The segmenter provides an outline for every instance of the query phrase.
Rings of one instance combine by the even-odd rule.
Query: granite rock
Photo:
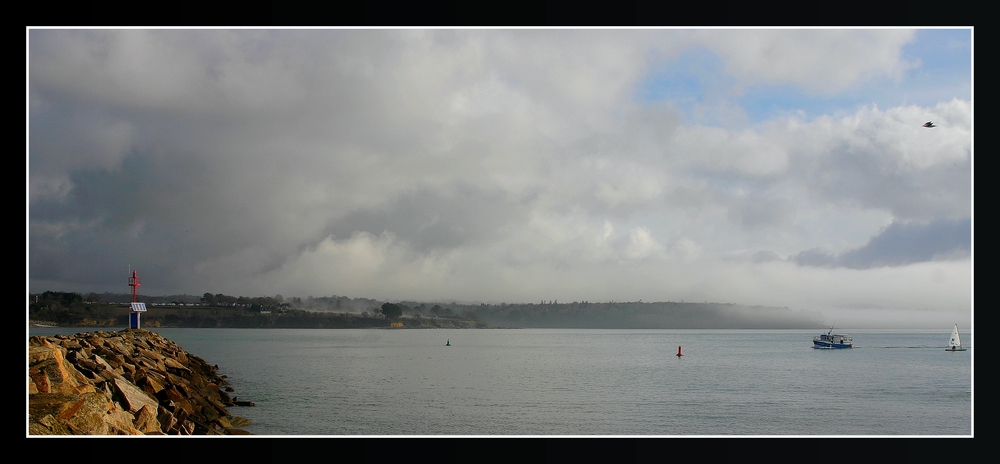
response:
[[[186,352],[173,342],[154,332],[140,329],[131,329],[126,331],[82,333],[71,336],[36,336],[29,339],[29,364],[28,375],[29,413],[28,434],[33,435],[138,435],[161,434],[243,435],[249,433],[238,428],[250,425],[246,419],[232,416],[226,408],[235,404],[226,391],[233,390],[225,379],[217,374],[218,368]]]

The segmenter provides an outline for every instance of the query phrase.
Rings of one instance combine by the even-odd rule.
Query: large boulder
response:
[[[223,389],[233,390],[226,380],[217,374],[218,367],[187,353],[177,345],[154,332],[139,329],[116,332],[83,333],[72,336],[30,337],[29,342],[29,434],[84,435],[203,434],[248,434],[239,428],[250,424],[246,419],[231,416],[226,407],[234,403]]]

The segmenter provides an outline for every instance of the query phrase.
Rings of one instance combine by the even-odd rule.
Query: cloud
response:
[[[122,269],[139,268],[148,292],[310,295],[507,301],[564,300],[675,300],[781,304],[785,284],[759,282],[761,273],[814,289],[807,276],[823,274],[850,283],[857,272],[887,268],[906,276],[922,264],[967,261],[964,249],[927,251],[916,244],[955,236],[960,225],[971,217],[972,101],[953,97],[929,105],[873,103],[854,88],[888,80],[906,91],[919,60],[902,55],[912,31],[470,30],[48,30],[29,30],[28,277],[30,290],[121,291]],[[762,86],[783,94],[782,110],[759,120],[739,100]],[[807,114],[796,107],[803,93],[838,99],[836,104]],[[706,69],[719,75],[711,80],[666,84],[652,100],[658,80],[694,76]],[[700,117],[691,108],[714,108],[730,117]],[[892,243],[908,243],[906,251],[892,252]],[[928,119],[939,125],[934,130],[919,127]]]
[[[717,127],[696,126],[680,128],[673,139],[670,150],[687,159],[692,168],[718,172],[732,172],[738,175],[753,176],[771,176],[781,174],[788,168],[789,156],[785,149],[752,130],[746,130],[735,132]]]
[[[812,193],[832,201],[846,201],[870,208],[882,208],[905,220],[930,220],[939,216],[964,217],[970,215],[971,195],[971,126],[968,118],[948,115],[964,111],[972,112],[968,102],[954,100],[932,108],[902,107],[884,111],[866,106],[853,115],[837,119],[822,117],[805,123],[792,119],[782,122],[786,127],[775,133],[774,137],[787,138],[788,149],[795,153],[791,167],[801,179],[809,185]],[[938,132],[921,127],[922,120],[949,120],[948,128]]]
[[[762,263],[772,261],[780,260],[781,258],[774,251],[768,250],[762,250],[755,252],[752,256],[752,262],[757,263]]]
[[[801,265],[811,266],[844,267],[855,269],[866,269],[875,267],[898,266],[941,259],[962,259],[970,256],[971,248],[971,219],[961,220],[940,219],[927,224],[894,222],[882,230],[865,245],[833,256],[818,250],[803,251],[790,259]]]
[[[919,64],[902,58],[901,47],[915,38],[915,30],[832,30],[801,29],[797,30],[750,30],[700,31],[700,38],[724,58],[727,68],[736,75],[751,82],[780,83],[793,83],[811,91],[828,93],[844,90],[866,79],[882,76],[897,80],[903,77],[904,72]]]
[[[452,249],[470,242],[488,241],[503,233],[504,226],[511,222],[520,221],[519,216],[526,215],[526,208],[507,199],[503,191],[482,191],[472,186],[458,185],[444,192],[421,189],[409,194],[401,195],[382,208],[360,210],[332,220],[328,230],[333,236],[348,236],[359,231],[377,234],[388,231],[406,241],[418,251],[426,251],[434,249]],[[487,210],[491,214],[478,214]]]

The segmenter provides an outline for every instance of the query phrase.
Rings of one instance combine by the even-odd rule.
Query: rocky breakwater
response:
[[[70,336],[37,336],[29,338],[29,417],[28,434],[33,435],[161,435],[226,435],[249,434],[239,428],[250,424],[248,420],[232,416],[226,408],[235,404],[226,391],[233,391],[223,377],[217,374],[218,368],[187,352],[171,341],[154,332],[132,329],[126,331],[81,333]]]

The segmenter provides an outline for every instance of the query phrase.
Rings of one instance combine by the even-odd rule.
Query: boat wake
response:
[[[892,349],[938,349],[947,348],[939,345],[918,345],[916,346],[855,346],[855,348],[869,348]]]

